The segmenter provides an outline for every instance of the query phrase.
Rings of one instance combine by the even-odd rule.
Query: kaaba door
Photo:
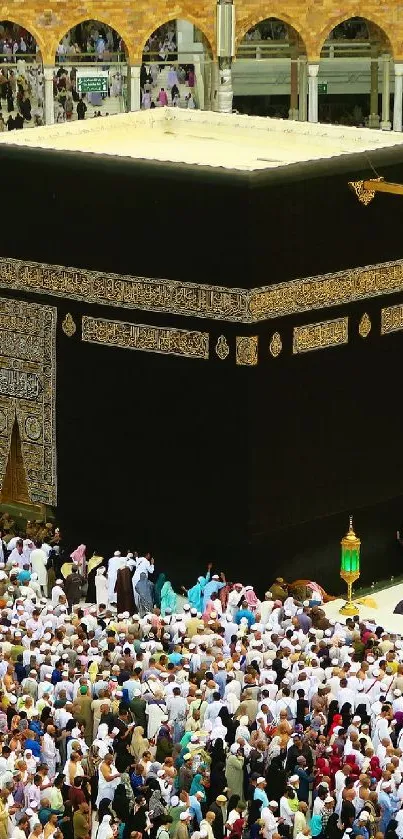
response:
[[[3,485],[0,494],[0,503],[13,505],[18,504],[22,504],[31,505],[31,500],[29,494],[22,454],[21,445],[21,441],[17,421],[15,421],[12,432],[9,455]]]

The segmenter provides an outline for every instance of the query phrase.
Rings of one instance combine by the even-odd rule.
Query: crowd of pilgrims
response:
[[[329,620],[322,605],[326,595],[317,583],[302,580],[291,588],[279,577],[260,599],[251,585],[229,581],[211,566],[179,596],[149,554],[116,551],[109,561],[96,552],[88,561],[84,544],[69,554],[59,530],[50,524],[35,527],[29,522],[25,533],[0,532],[0,839],[86,839],[91,836],[101,839],[225,839],[324,838],[403,839],[402,739],[403,735],[403,641],[372,622],[349,617],[345,623]]]

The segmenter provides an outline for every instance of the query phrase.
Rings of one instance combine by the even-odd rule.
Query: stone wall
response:
[[[55,51],[60,40],[70,28],[88,19],[95,19],[114,28],[125,41],[129,61],[133,64],[141,62],[142,48],[150,33],[164,22],[177,18],[187,19],[203,31],[215,55],[215,0],[184,0],[172,3],[167,0],[138,0],[134,3],[127,0],[99,0],[95,3],[72,0],[50,0],[51,5],[47,9],[37,0],[10,0],[9,4],[1,6],[0,19],[11,20],[23,26],[33,34],[40,48],[45,66],[54,64]],[[353,16],[362,16],[382,30],[384,41],[383,46],[391,51],[395,60],[403,61],[403,5],[394,0],[389,4],[382,4],[377,0],[368,0],[364,3],[339,3],[335,0],[287,0],[271,0],[270,4],[262,4],[261,0],[236,0],[236,35],[238,43],[251,26],[269,17],[277,17],[295,28],[305,46],[308,60],[315,61],[319,59],[321,48],[329,33],[337,24]]]

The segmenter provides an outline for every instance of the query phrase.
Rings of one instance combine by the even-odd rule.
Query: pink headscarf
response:
[[[71,553],[70,557],[72,561],[76,563],[83,568],[85,564],[86,558],[85,554],[86,548],[85,544],[80,544],[77,549],[76,549]]]
[[[252,588],[248,588],[245,592],[244,597],[248,604],[251,609],[256,609],[259,603],[259,601],[255,593]]]

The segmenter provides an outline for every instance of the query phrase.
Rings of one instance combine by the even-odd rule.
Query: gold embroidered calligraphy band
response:
[[[251,290],[182,282],[170,280],[124,276],[1,258],[0,263],[0,287],[10,289],[61,297],[90,303],[233,322],[252,323],[314,310],[337,306],[382,295],[403,292],[403,260],[350,269],[332,274],[289,281]]]
[[[142,324],[135,324],[95,318],[84,316],[82,320],[82,341],[118,347],[165,354],[203,359],[209,359],[209,333],[182,330],[174,328],[163,328]]]
[[[17,419],[21,445],[22,456],[30,499],[34,502],[55,505],[57,492],[55,420],[56,368],[55,342],[56,330],[56,311],[54,307],[28,303],[11,299],[0,299],[0,489],[5,477],[14,423]]]
[[[381,334],[383,335],[402,330],[403,328],[403,304],[389,307],[381,309]]]
[[[293,354],[306,352],[312,350],[317,350],[342,345],[348,343],[348,317],[301,326],[294,328],[293,337]]]

